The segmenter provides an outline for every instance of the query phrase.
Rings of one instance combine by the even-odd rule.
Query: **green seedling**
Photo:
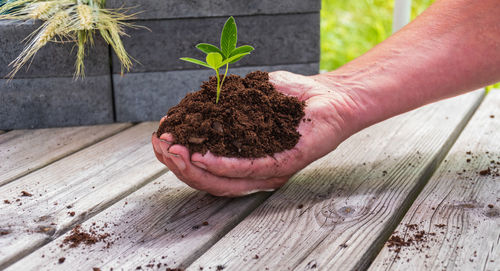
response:
[[[237,27],[234,18],[231,16],[225,23],[221,34],[220,43],[220,48],[208,43],[200,43],[195,47],[206,54],[206,62],[197,59],[185,57],[179,59],[186,61],[206,67],[215,70],[217,81],[217,90],[216,103],[218,103],[222,86],[227,75],[229,64],[235,63],[255,49],[251,46],[245,45],[236,48],[237,40]],[[221,81],[219,69],[225,65],[225,72]]]

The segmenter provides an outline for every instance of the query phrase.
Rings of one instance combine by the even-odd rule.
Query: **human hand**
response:
[[[287,72],[280,71],[269,74],[270,80],[277,90],[287,95],[295,96],[306,103],[304,121],[301,121],[297,131],[301,134],[300,140],[293,149],[278,153],[271,157],[249,159],[218,157],[208,152],[204,155],[195,152],[191,157],[187,148],[181,145],[173,144],[175,138],[170,134],[162,134],[159,139],[154,132],[152,139],[155,154],[159,161],[163,163],[181,180],[193,188],[204,191],[217,196],[241,196],[260,191],[271,191],[282,186],[297,172],[315,160],[330,152],[355,131],[352,124],[349,120],[354,110],[352,102],[346,92],[339,87],[335,91],[317,76],[308,77]]]

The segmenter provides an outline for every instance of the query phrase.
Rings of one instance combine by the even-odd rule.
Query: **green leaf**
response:
[[[227,64],[228,63],[234,63],[232,62],[243,57],[244,56],[250,54],[248,53],[241,53],[243,54],[238,54],[231,57],[227,59],[222,62],[221,62],[219,67],[220,67]]]
[[[217,53],[209,53],[206,58],[206,61],[208,65],[209,65],[214,69],[216,69],[220,67],[223,60],[223,58],[221,54]]]
[[[201,43],[197,45],[196,44],[196,48],[203,52],[207,54],[214,52],[220,53],[221,55],[223,54],[221,50],[215,46],[211,44],[205,43]]]
[[[200,60],[195,59],[187,57],[182,57],[184,58],[180,58],[181,60],[189,62],[200,65],[205,67],[213,69],[212,68],[212,67],[206,63]]]
[[[230,53],[230,57],[240,54],[245,53],[249,53],[255,49],[253,47],[248,45],[243,45],[245,46],[241,46],[235,49]],[[240,57],[228,63],[234,63],[240,60],[244,55]]]
[[[249,53],[255,49],[251,46],[247,45],[243,45],[235,49],[230,53],[230,57],[235,55],[245,53]]]
[[[220,45],[222,53],[223,53],[224,57],[228,58],[231,52],[236,48],[237,40],[237,27],[234,18],[231,16],[225,23],[221,35]]]

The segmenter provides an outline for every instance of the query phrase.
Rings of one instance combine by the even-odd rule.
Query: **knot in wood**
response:
[[[339,214],[340,214],[347,217],[348,216],[352,216],[355,212],[356,211],[354,207],[350,206],[344,206],[346,207],[342,207],[338,210]]]

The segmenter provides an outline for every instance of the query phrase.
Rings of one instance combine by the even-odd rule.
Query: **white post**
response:
[[[411,15],[411,0],[393,0],[395,1],[394,6],[394,12],[393,23],[392,27],[393,33],[396,32],[404,26],[410,21]]]

